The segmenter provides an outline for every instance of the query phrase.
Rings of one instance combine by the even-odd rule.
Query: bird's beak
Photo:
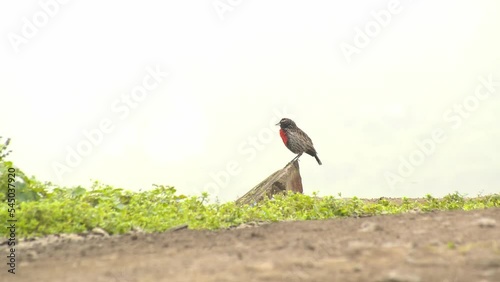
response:
[[[279,121],[276,125],[275,123],[276,126],[280,125],[280,123]]]

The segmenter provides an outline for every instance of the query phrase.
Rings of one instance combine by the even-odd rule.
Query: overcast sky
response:
[[[295,157],[282,144],[275,123],[283,117],[292,118],[312,139],[324,165],[320,166],[308,154],[301,157],[301,172],[305,193],[367,197],[423,196],[428,193],[439,196],[456,191],[472,196],[500,192],[500,36],[500,2],[496,1],[284,1],[164,1],[42,1],[3,1],[0,5],[0,86],[1,104],[0,135],[12,138],[12,160],[29,175],[64,186],[89,186],[92,180],[132,190],[149,189],[154,184],[174,185],[182,194],[197,195],[206,190],[223,201],[235,199]]]

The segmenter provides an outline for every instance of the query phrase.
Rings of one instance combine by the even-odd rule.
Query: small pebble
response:
[[[360,228],[359,231],[362,232],[366,232],[381,231],[382,229],[382,227],[378,224],[374,222],[369,222],[367,221],[362,223]]]
[[[492,218],[488,218],[484,217],[482,218],[481,218],[476,221],[476,225],[477,225],[483,228],[491,228],[496,226],[496,220]]]
[[[377,281],[382,282],[421,282],[421,278],[418,276],[410,274],[403,274],[395,271],[391,271],[387,276],[380,280]]]
[[[108,231],[107,233],[104,229],[97,227],[96,227],[92,229],[92,233],[96,235],[104,236],[105,237],[109,237]]]

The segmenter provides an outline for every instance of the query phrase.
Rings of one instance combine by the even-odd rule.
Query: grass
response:
[[[450,194],[442,198],[435,198],[429,195],[422,199],[410,199],[390,200],[382,198],[378,200],[362,200],[358,198],[343,199],[330,196],[319,198],[315,193],[311,196],[300,194],[277,195],[272,199],[268,199],[252,206],[238,206],[233,202],[208,204],[209,195],[204,193],[199,196],[187,196],[178,194],[174,187],[164,186],[156,186],[150,191],[132,192],[95,182],[89,190],[82,187],[61,188],[48,183],[42,183],[33,177],[28,177],[11,162],[4,159],[12,152],[8,149],[10,138],[0,143],[0,202],[5,205],[0,206],[0,222],[5,224],[15,215],[16,237],[32,237],[62,233],[80,233],[99,227],[111,234],[120,234],[138,228],[148,232],[161,232],[173,227],[186,224],[192,229],[216,229],[236,226],[246,222],[259,221],[273,222],[287,220],[309,220],[356,216],[370,216],[384,214],[397,214],[413,211],[429,212],[436,210],[468,210],[500,207],[500,194],[496,194],[474,198],[466,198],[458,193]],[[15,202],[7,196],[12,185],[15,185]],[[8,228],[0,228],[0,237],[7,237]],[[11,172],[15,167],[15,177]]]
[[[136,228],[140,228],[147,232],[160,232],[179,225],[186,224],[192,229],[215,229],[231,227],[247,222],[258,221],[273,222],[287,220],[308,220],[355,216],[368,216],[384,214],[398,214],[415,210],[425,212],[437,210],[468,210],[500,207],[500,195],[496,194],[475,198],[466,198],[456,192],[441,198],[435,198],[429,195],[425,199],[414,200],[405,198],[395,201],[385,199],[373,200],[362,200],[358,198],[343,199],[330,196],[320,198],[301,194],[278,195],[273,199],[263,201],[253,206],[237,206],[234,202],[212,204],[208,203],[208,194],[190,197],[178,194],[174,187],[156,186],[150,191],[132,192],[95,182],[89,190],[79,187],[66,189],[54,188],[51,192],[46,191],[37,199],[18,202],[17,213],[17,236],[30,237],[61,233],[80,233],[99,226],[111,234],[121,234]],[[0,209],[0,222],[7,222],[8,216],[7,208]],[[0,236],[7,237],[6,229],[0,229]]]

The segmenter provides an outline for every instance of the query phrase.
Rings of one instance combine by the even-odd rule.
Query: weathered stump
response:
[[[303,193],[303,190],[298,160],[287,164],[284,168],[277,171],[272,174],[241,197],[236,202],[236,204],[241,205],[249,204],[250,205],[254,204],[262,200],[266,197],[272,198],[271,197],[276,194],[288,191],[292,191],[298,193]]]

